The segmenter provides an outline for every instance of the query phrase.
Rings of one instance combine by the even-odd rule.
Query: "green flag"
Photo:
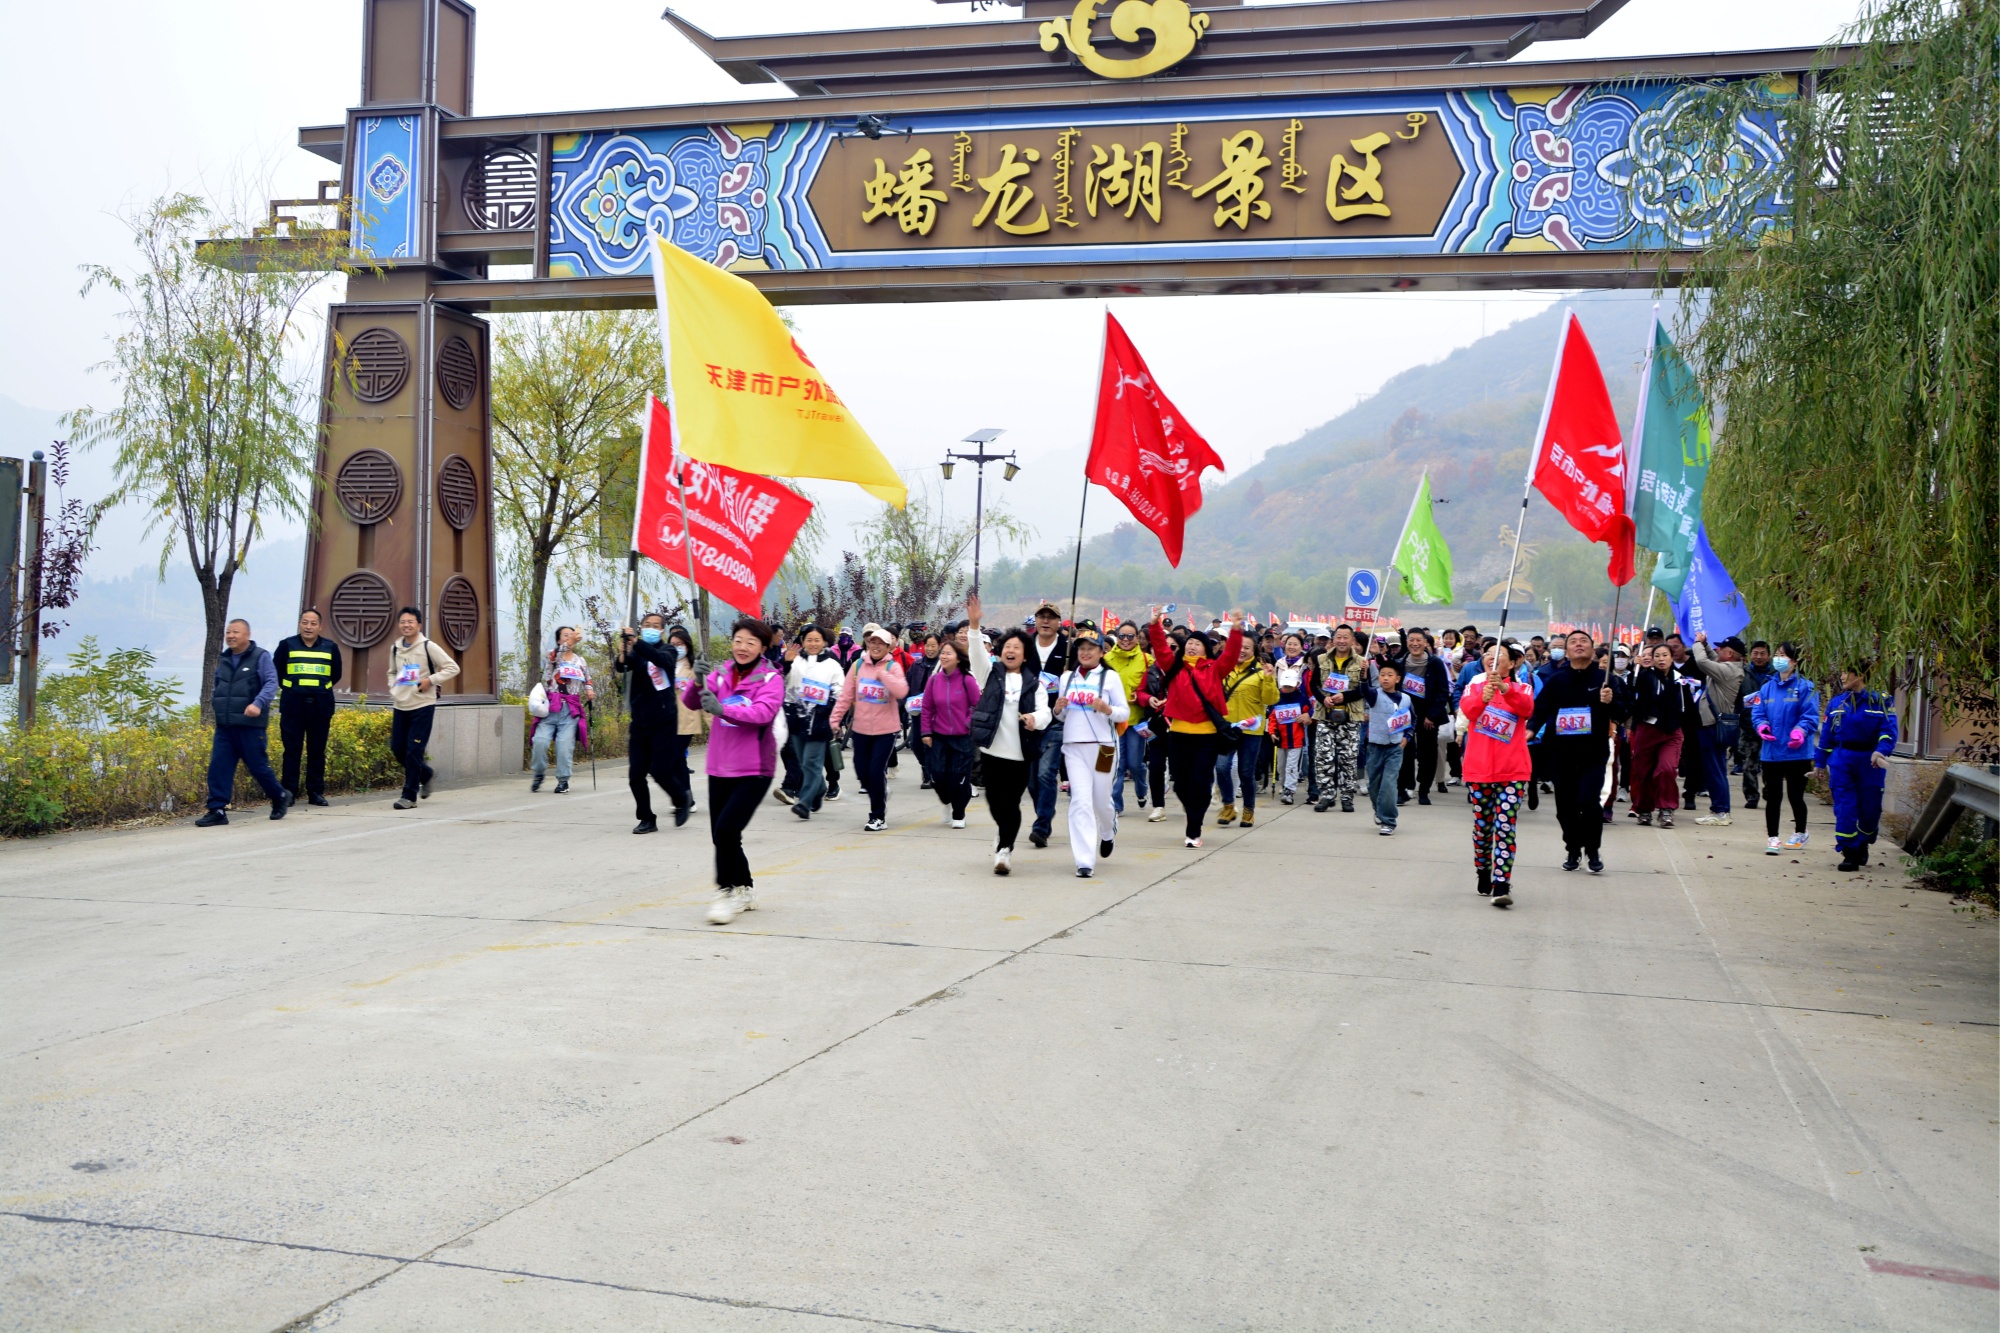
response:
[[[1402,575],[1401,588],[1403,595],[1413,602],[1427,604],[1450,603],[1453,599],[1451,580],[1453,571],[1451,554],[1433,516],[1431,491],[1426,470],[1421,480],[1392,562]]]
[[[1660,554],[1651,582],[1671,599],[1679,597],[1688,574],[1697,533],[1701,523],[1701,504],[1712,448],[1710,419],[1697,382],[1655,314],[1653,347],[1642,384],[1634,464],[1637,471],[1632,509],[1637,544]]]

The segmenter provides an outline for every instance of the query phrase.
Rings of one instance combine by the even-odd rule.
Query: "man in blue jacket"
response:
[[[268,712],[278,690],[278,676],[270,654],[251,641],[248,621],[234,618],[225,628],[225,648],[217,663],[210,693],[214,724],[208,775],[207,813],[195,822],[197,828],[228,824],[226,809],[232,796],[237,766],[241,762],[272,802],[270,819],[283,819],[291,799],[268,764],[266,727]]]
[[[1868,690],[1864,672],[1851,667],[1840,674],[1841,693],[1828,705],[1820,737],[1819,769],[1829,779],[1835,814],[1837,848],[1843,855],[1837,870],[1855,873],[1869,862],[1870,849],[1878,834],[1889,760],[1899,741],[1899,725],[1890,697]]]

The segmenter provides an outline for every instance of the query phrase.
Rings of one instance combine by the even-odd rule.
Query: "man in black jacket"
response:
[[[1037,609],[1034,617],[1036,634],[1030,638],[1027,654],[1027,666],[1037,672],[1052,710],[1055,684],[1069,667],[1070,639],[1061,634],[1061,615],[1053,604],[1044,601]],[[1034,775],[1031,790],[1035,811],[1030,831],[1030,841],[1037,849],[1046,846],[1052,827],[1061,779],[1061,740],[1046,740],[1038,731],[1038,750],[1029,757]]]
[[[282,819],[291,800],[271,770],[266,755],[268,710],[279,686],[270,655],[252,641],[247,620],[233,619],[225,628],[225,648],[216,665],[211,694],[214,728],[208,774],[207,813],[195,822],[197,828],[228,824],[226,809],[232,797],[238,762],[246,768],[272,802],[270,819]]]
[[[628,696],[630,723],[628,746],[628,781],[634,796],[638,822],[632,832],[644,835],[658,831],[647,782],[649,776],[667,793],[673,804],[676,827],[686,824],[693,800],[684,765],[687,738],[679,733],[676,670],[680,650],[664,637],[664,617],[657,612],[642,616],[639,630],[622,628],[623,651],[614,666],[618,672],[630,674]]]
[[[1548,675],[1529,725],[1530,734],[1541,733],[1567,852],[1564,870],[1576,871],[1581,856],[1587,856],[1591,873],[1602,872],[1601,848],[1603,817],[1599,801],[1609,749],[1612,722],[1630,716],[1630,689],[1596,661],[1595,644],[1588,631],[1574,630],[1565,641],[1566,659]]]
[[[330,726],[334,711],[334,690],[343,675],[343,661],[339,645],[321,636],[321,618],[316,610],[308,609],[300,615],[297,634],[283,640],[271,656],[279,685],[280,732],[283,747],[282,784],[294,802],[301,796],[301,757],[305,759],[304,792],[310,805],[324,807],[326,751]]]

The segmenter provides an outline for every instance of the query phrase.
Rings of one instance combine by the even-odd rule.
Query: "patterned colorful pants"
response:
[[[1322,720],[1317,727],[1314,766],[1320,799],[1352,802],[1361,784],[1360,763],[1360,745],[1364,724],[1344,717],[1334,720]]]
[[[1494,883],[1510,882],[1516,854],[1516,822],[1527,785],[1523,782],[1468,783],[1468,795],[1473,814],[1472,831],[1475,870],[1490,871]]]

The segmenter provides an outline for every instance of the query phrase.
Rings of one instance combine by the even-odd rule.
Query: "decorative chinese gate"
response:
[[[1776,219],[1789,201],[1781,121],[1743,121],[1727,175],[1685,156],[1678,124],[1701,80],[1759,78],[1792,93],[1812,50],[1516,66],[1497,63],[1538,39],[1583,36],[1624,0],[1362,0],[1267,7],[1028,0],[1023,20],[790,36],[714,39],[668,11],[669,20],[740,82],[783,82],[795,96],[722,105],[483,117],[471,115],[474,13],[462,0],[367,0],[362,103],[339,125],[301,130],[301,145],[340,164],[353,241],[386,275],[350,280],[349,301],[333,309],[319,508],[302,590],[357,658],[350,680],[368,682],[396,605],[422,604],[438,637],[467,658],[455,702],[496,702],[498,657],[488,444],[489,312],[652,305],[646,241],[651,233],[748,278],[779,303],[1350,290],[1651,285],[1664,258],[1706,245],[1721,218]]]

